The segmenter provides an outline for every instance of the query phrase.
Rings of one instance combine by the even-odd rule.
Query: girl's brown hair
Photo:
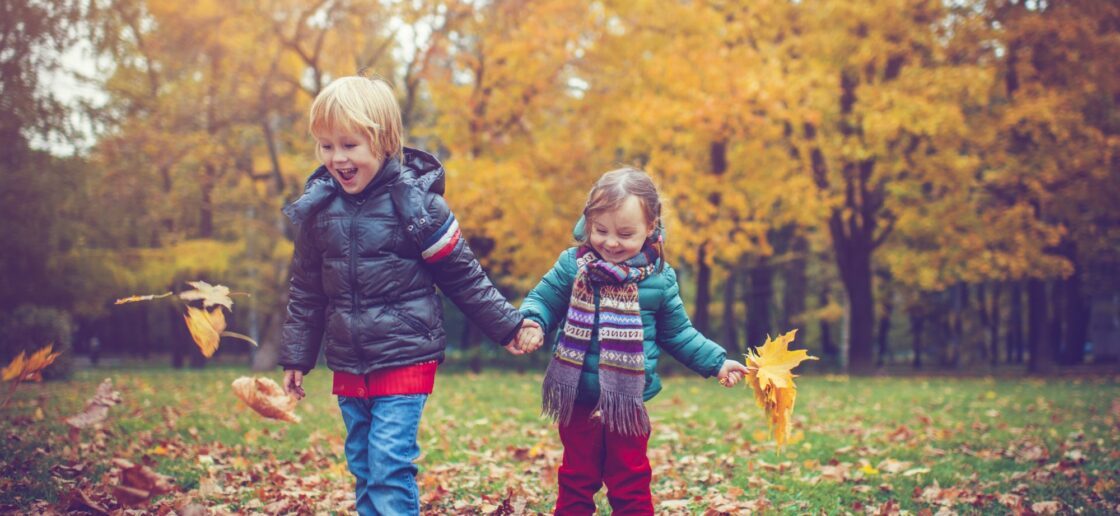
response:
[[[604,173],[590,190],[583,212],[585,223],[589,226],[593,217],[600,214],[618,209],[630,194],[638,198],[648,225],[653,228],[654,235],[658,235],[661,224],[660,220],[662,207],[661,199],[652,178],[646,172],[630,167],[625,167]],[[663,244],[660,238],[655,238],[654,242],[660,257],[664,253]],[[587,239],[585,230],[584,244]]]

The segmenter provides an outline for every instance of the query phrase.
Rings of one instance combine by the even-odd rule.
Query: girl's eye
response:
[[[619,236],[624,239],[628,239],[634,235],[632,234],[620,234]]]
[[[322,144],[321,147],[324,150],[329,150],[331,149],[331,145]]]
[[[350,149],[354,148],[358,145],[354,144],[344,144],[345,148]]]

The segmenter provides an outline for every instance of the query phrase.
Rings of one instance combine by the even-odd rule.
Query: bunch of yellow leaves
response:
[[[6,382],[12,382],[8,396],[0,407],[6,406],[11,399],[18,384],[24,381],[42,381],[42,372],[47,366],[51,365],[60,354],[60,352],[52,352],[53,344],[49,344],[27,357],[26,352],[22,352],[15,358],[2,370],[2,380]]]
[[[774,339],[769,339],[755,352],[749,351],[745,356],[746,364],[751,371],[746,378],[746,383],[753,389],[757,403],[765,411],[772,434],[780,448],[789,440],[790,426],[797,393],[791,370],[805,360],[816,360],[817,357],[809,356],[807,350],[789,350],[788,346],[793,340],[797,330],[795,329]]]

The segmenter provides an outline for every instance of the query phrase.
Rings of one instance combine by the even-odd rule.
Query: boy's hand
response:
[[[511,354],[520,355],[533,351],[543,342],[543,334],[538,323],[529,319],[524,319],[516,336],[511,342],[504,346]],[[536,345],[532,345],[534,332],[540,335],[539,341]]]
[[[285,392],[299,400],[301,400],[307,395],[302,387],[302,379],[303,375],[301,371],[295,370],[284,370],[284,376],[283,385]]]
[[[748,367],[739,362],[732,360],[725,360],[725,361],[718,374],[720,384],[726,387],[732,387],[745,377],[750,371]]]

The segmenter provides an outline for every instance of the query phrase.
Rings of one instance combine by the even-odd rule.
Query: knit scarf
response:
[[[601,411],[603,422],[609,430],[628,435],[648,435],[650,427],[642,396],[645,384],[644,335],[638,296],[638,283],[653,273],[659,258],[657,248],[647,241],[640,253],[622,264],[614,264],[604,260],[586,243],[577,250],[577,273],[573,286],[563,332],[545,375],[542,392],[542,413],[563,424],[569,423],[576,396],[581,372],[587,352],[597,330],[600,349],[599,371],[600,395],[596,409]],[[597,308],[595,302],[595,288],[601,297]]]

